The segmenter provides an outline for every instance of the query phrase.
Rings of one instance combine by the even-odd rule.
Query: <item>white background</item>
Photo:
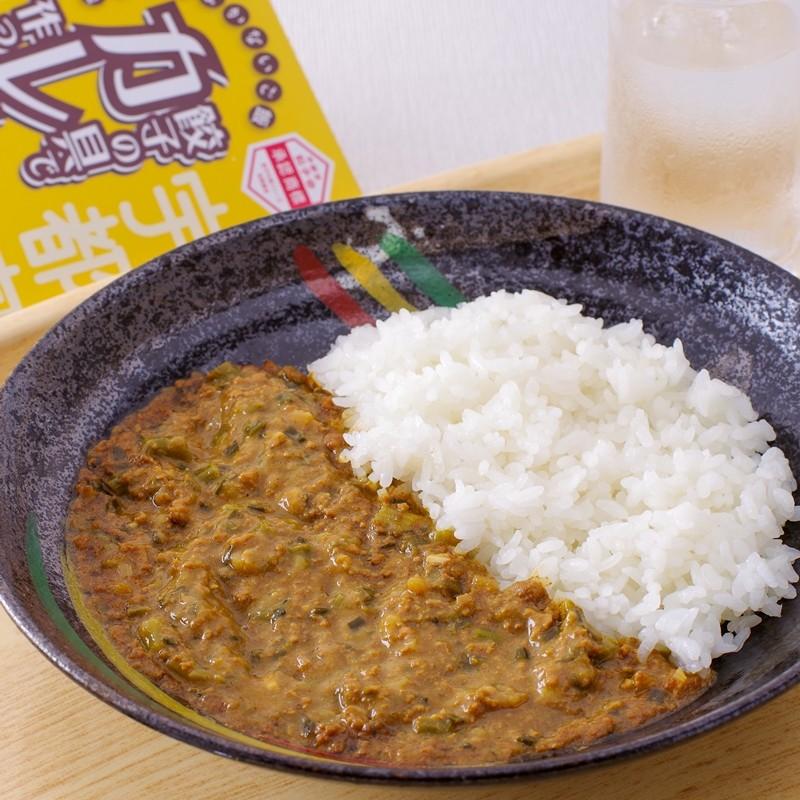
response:
[[[273,5],[360,184],[366,193],[470,163],[601,130],[603,126],[606,72],[606,0],[273,0]]]

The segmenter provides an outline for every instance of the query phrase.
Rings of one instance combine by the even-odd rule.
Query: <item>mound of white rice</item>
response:
[[[670,348],[657,344],[637,320],[605,329],[601,320],[582,316],[581,308],[532,290],[516,294],[499,292],[456,308],[397,313],[373,327],[360,327],[338,340],[329,354],[309,366],[314,375],[346,408],[348,457],[355,471],[387,487],[395,478],[410,482],[440,528],[453,528],[463,551],[474,549],[502,582],[537,575],[548,581],[552,596],[574,600],[597,630],[640,639],[642,657],[658,644],[668,647],[679,664],[692,671],[708,666],[713,657],[740,649],[759,617],[753,612],[780,615],[780,599],[795,597],[793,562],[800,553],[781,542],[782,525],[796,513],[792,493],[797,486],[783,452],[767,444],[775,435],[769,423],[758,419],[747,397],[734,387],[691,368],[678,341]]]

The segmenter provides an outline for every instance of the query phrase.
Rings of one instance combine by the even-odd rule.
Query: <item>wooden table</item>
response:
[[[557,800],[701,798],[707,800],[799,800],[800,772],[793,759],[800,754],[800,719],[793,704],[800,701],[800,686],[756,711],[707,735],[650,755],[591,770],[543,779],[536,783],[433,789],[385,788],[307,779],[229,761],[165,737],[127,718],[85,692],[54,667],[19,633],[6,615],[0,611],[0,676],[3,686],[0,720],[0,800],[134,800],[153,799],[300,800],[322,791],[328,800],[394,800],[411,796],[479,800],[509,800],[539,796]],[[594,198],[598,194],[599,138],[591,137],[434,177],[403,189],[467,188],[520,190]],[[4,378],[41,333],[88,293],[84,291],[0,319],[0,381]]]

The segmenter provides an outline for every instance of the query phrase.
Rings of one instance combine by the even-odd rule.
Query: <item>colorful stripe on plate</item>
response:
[[[382,239],[380,245],[383,250],[436,305],[449,307],[453,307],[466,300],[460,291],[450,283],[438,269],[416,248],[402,237],[387,232]]]
[[[369,313],[365,311],[355,299],[343,289],[310,248],[301,245],[295,248],[293,255],[294,261],[303,280],[310,290],[316,296],[337,316],[347,325],[351,327],[367,324],[375,324],[375,320]]]
[[[301,277],[311,292],[349,327],[365,324],[375,324],[374,318],[341,285],[310,248],[300,244],[292,255]],[[413,245],[401,236],[387,232],[380,242],[381,249],[435,305],[452,307],[465,300],[461,292]],[[332,244],[333,253],[339,263],[373,299],[391,313],[404,309],[411,311],[418,310],[391,283],[373,260],[353,247],[341,242]]]
[[[407,301],[392,285],[382,273],[377,265],[366,256],[346,244],[336,242],[332,247],[333,253],[339,262],[375,300],[392,313],[404,309],[413,311],[417,308]]]

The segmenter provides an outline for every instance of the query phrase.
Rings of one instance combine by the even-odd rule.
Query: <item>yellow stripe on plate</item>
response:
[[[392,312],[404,309],[411,311],[417,310],[391,284],[371,260],[353,248],[345,244],[338,242],[332,245],[333,253],[339,262],[376,301]]]

